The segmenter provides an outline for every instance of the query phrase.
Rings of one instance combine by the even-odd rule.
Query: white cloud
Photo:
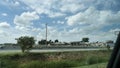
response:
[[[119,14],[119,12],[114,14],[111,13],[113,12],[107,11],[103,11],[99,12],[97,11],[97,14],[93,14],[96,12],[95,10],[92,14],[91,12],[87,14],[88,13],[83,13],[83,16],[81,16],[82,13],[77,14],[79,15],[74,15],[73,17],[69,17],[67,22],[70,27],[75,25],[78,27],[75,27],[72,29],[68,31],[68,35],[66,36],[70,36],[70,38],[74,39],[72,40],[77,40],[75,39],[79,40],[83,38],[81,37],[89,37],[90,39],[90,41],[102,41],[111,40],[115,40],[116,38],[113,31],[117,31],[115,30],[119,31],[120,30],[116,27],[118,29],[116,29],[104,32],[104,30],[99,30],[102,28],[106,26],[107,24],[107,26],[117,23],[115,24],[119,24],[119,19],[117,18],[120,18],[118,14]],[[105,14],[101,14],[102,12],[106,12]],[[110,21],[108,20],[112,20],[112,22]],[[96,16],[94,17],[91,16]],[[112,27],[110,28],[112,29]],[[114,18],[111,18],[112,17]],[[74,36],[71,36],[72,35]],[[75,37],[77,38],[74,38]]]
[[[74,28],[68,31],[68,36],[70,36],[70,34],[75,36],[78,37],[82,38],[83,37],[90,37],[91,41],[98,41],[96,40],[100,41],[113,40],[115,40],[116,36],[115,38],[114,32],[110,32],[112,31],[119,30],[119,28],[115,27],[118,29],[116,29],[104,32],[104,30],[100,30],[104,27],[107,26],[106,29],[109,25],[118,24],[119,24],[120,20],[120,11],[119,11],[115,13],[111,12],[113,11],[107,10],[102,10],[100,11],[96,9],[93,7],[89,7],[88,9],[83,12],[80,12],[72,16],[66,17],[67,23],[70,27],[74,27]],[[112,27],[110,28],[112,29]]]
[[[11,37],[11,28],[10,24],[9,24],[6,22],[0,22],[0,43],[4,43],[10,41],[12,42],[13,40],[9,37]],[[13,36],[12,35],[12,37],[13,37]]]
[[[64,3],[64,5],[61,5],[63,6],[59,9],[63,12],[69,12],[74,13],[80,10],[86,9],[84,8],[86,7],[82,4],[70,3],[72,4],[68,3],[69,4]]]
[[[11,26],[6,22],[0,22],[0,28],[9,28]]]
[[[3,16],[7,16],[9,14],[5,13],[0,14]]]
[[[113,32],[120,31],[120,29],[118,28],[114,29],[111,29],[110,32]]]
[[[118,23],[120,20],[120,11],[116,13],[112,13],[111,11],[105,10],[99,11],[97,10],[93,7],[89,7],[88,9],[83,12],[80,12],[72,16],[67,17],[67,21],[68,25],[72,25],[70,26],[74,25],[78,24],[76,25],[81,24],[97,24],[95,23],[99,24],[103,24],[104,25],[110,23],[108,24],[113,23]]]
[[[103,1],[104,4],[104,2],[103,0],[102,1],[90,0],[52,0],[18,0],[20,1],[12,0],[14,1],[5,0],[6,3],[3,3],[7,6],[9,6],[9,8],[21,7],[28,10],[27,12],[24,12],[19,15],[16,15],[14,19],[14,21],[15,27],[11,27],[9,26],[11,25],[6,22],[1,22],[0,25],[0,37],[3,39],[0,39],[0,42],[15,42],[15,40],[14,39],[19,37],[22,36],[28,35],[29,36],[34,36],[36,39],[37,40],[45,39],[45,26],[44,28],[43,24],[40,24],[41,27],[37,28],[35,23],[35,26],[33,22],[39,19],[40,19],[39,15],[43,16],[44,19],[47,15],[48,16],[45,20],[45,22],[47,21],[55,23],[55,25],[48,26],[48,40],[51,39],[53,40],[58,39],[64,41],[79,41],[84,37],[89,37],[90,39],[90,41],[97,41],[114,40],[114,31],[118,30],[120,29],[116,27],[116,29],[112,29],[105,32],[102,30],[100,29],[107,25],[111,25],[116,23],[119,24],[120,20],[120,11],[114,12],[110,10],[104,10],[100,8],[98,11],[98,9],[95,5],[99,4]],[[2,16],[7,16],[6,12],[2,14]],[[23,3],[25,4],[25,6],[19,5]],[[43,21],[43,20],[40,20],[40,22]],[[64,17],[66,17],[65,19],[64,21]],[[65,23],[67,20],[67,24]],[[62,26],[60,25],[61,23],[62,25]],[[91,6],[93,7],[88,7]],[[9,29],[7,28],[10,27]],[[2,41],[5,40],[7,41]],[[16,13],[18,13],[17,11]],[[42,19],[42,17],[40,18]],[[97,1],[97,4],[96,3]],[[31,11],[33,12],[30,12]],[[51,19],[52,18],[54,19]],[[106,4],[107,2],[105,4]]]
[[[53,5],[54,5],[55,1],[56,0],[38,0],[40,1],[36,0],[28,0],[30,1],[26,0],[22,0],[22,2],[23,2],[27,5],[38,13],[41,14],[47,14],[49,18],[50,17],[52,17],[52,18],[57,17],[61,16],[59,17],[66,15],[64,14],[59,12],[55,12],[51,10]]]
[[[95,10],[95,8],[91,7],[87,9],[85,12],[80,12],[74,15],[69,17],[67,17],[67,23],[68,23],[68,25],[75,25],[75,24],[87,24],[87,23],[90,24],[95,22],[98,21],[96,20],[99,16],[98,14],[99,14],[99,11]],[[94,19],[95,18],[95,19]],[[96,20],[96,21],[95,21]]]
[[[79,40],[83,37],[89,37],[93,40],[95,41],[96,39],[101,40],[106,40],[114,38],[113,33],[111,33],[108,31],[104,32],[103,30],[103,33],[100,29],[107,25],[111,25],[117,23],[117,25],[120,21],[120,12],[116,12],[114,13],[110,10],[105,10],[97,8],[98,7],[100,7],[103,5],[104,1],[88,0],[83,0],[85,1],[79,0],[63,0],[59,1],[55,0],[28,0],[22,0],[26,5],[39,14],[44,14],[49,15],[47,16],[53,18],[67,16],[68,13],[72,14],[72,16],[66,17],[67,23],[67,24],[71,26],[69,26],[65,25],[65,30],[61,30],[60,32],[59,28],[55,28],[54,25],[49,28],[48,30],[51,32],[48,32],[48,37],[53,39],[57,38],[62,40],[64,41],[69,40],[67,41],[74,40]],[[40,38],[45,38],[45,29],[41,29],[39,30],[40,32],[38,36],[40,40]],[[54,21],[53,23],[63,24],[66,21]],[[95,5],[98,5],[101,4],[101,6],[97,6],[97,7]],[[36,28],[35,31],[37,31]],[[108,0],[107,2],[109,3]],[[107,5],[106,2],[105,4]],[[93,7],[90,7],[91,6]]]
[[[108,23],[119,23],[120,21],[120,11],[116,12],[118,13],[113,13],[110,11],[101,11],[100,14],[100,19],[98,20]]]
[[[34,23],[32,21],[40,19],[39,18],[39,17],[36,12],[23,12],[20,16],[16,15],[14,19],[14,24],[16,24],[17,28],[23,29],[24,28],[29,27]]]
[[[6,6],[10,8],[17,7],[20,5],[19,1],[11,0],[4,0],[0,2],[2,3],[1,4]]]
[[[47,13],[49,17],[53,18],[65,16],[66,14],[61,13],[57,12],[50,12],[52,13]]]
[[[41,14],[46,14],[49,16],[47,17],[52,17],[52,18],[64,16],[66,15],[66,12],[73,13],[78,12],[76,11],[82,10],[86,8],[84,5],[85,4],[80,3],[80,1],[66,0],[56,1],[58,0],[38,0],[40,1],[36,0],[28,0],[30,1],[26,0],[22,0],[22,2],[23,2],[38,13]]]
[[[4,33],[3,30],[0,30],[0,34],[3,34]]]
[[[41,29],[39,28],[34,27],[34,25],[32,25],[36,22],[33,22],[40,19],[39,15],[34,11],[32,12],[27,11],[29,12],[23,12],[22,14],[18,15],[15,16],[14,21],[15,26],[16,25],[13,29],[15,30],[11,31],[17,33],[13,35],[11,35],[15,37],[11,38],[12,39],[17,38],[21,36],[27,36],[25,35],[30,36],[31,36],[35,37],[36,40],[36,37],[38,34]],[[14,36],[14,35],[15,35],[16,36]],[[14,40],[14,42],[15,42],[15,41]]]
[[[58,24],[64,24],[64,21],[57,21]]]
[[[42,29],[38,28],[32,28],[32,31],[34,32],[38,32]]]
[[[112,29],[108,32],[113,33],[116,35],[118,35],[120,31],[120,28],[115,28],[117,29]]]
[[[85,34],[85,31],[78,28],[73,28],[73,29],[71,29],[72,30],[66,31],[66,30],[61,32],[59,32],[59,34],[56,35],[59,35],[60,37],[57,37],[63,41],[68,41],[69,42],[69,41],[81,41],[83,37],[87,37],[90,38],[90,42],[93,42],[93,41],[96,42],[96,41],[102,41],[102,42],[105,42],[106,40],[114,40],[115,41],[116,38],[113,32],[109,32],[109,31],[108,32],[95,32],[95,33],[93,33],[91,32],[91,33]],[[93,32],[94,32],[94,31]]]
[[[15,1],[14,4],[15,6],[19,6],[21,4],[17,1]]]

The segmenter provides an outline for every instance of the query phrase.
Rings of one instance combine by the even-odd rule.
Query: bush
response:
[[[17,68],[44,68],[44,63],[42,62],[37,61],[33,61],[31,62],[26,63],[19,65],[19,67]]]
[[[106,51],[84,51],[82,52],[63,52],[47,53],[19,53],[15,54],[17,53],[12,54],[14,53],[10,54],[12,53],[8,54],[0,54],[0,60],[2,63],[1,62],[2,68],[67,68],[79,66],[88,65],[99,63],[107,62],[109,59],[108,57],[110,56],[110,52]]]
[[[6,60],[0,60],[0,68],[17,68],[18,67],[18,63],[14,61]]]
[[[43,61],[47,60],[48,57],[44,54],[42,53],[26,53],[25,55],[24,53],[23,59],[26,59],[31,61],[32,60],[38,60]]]
[[[64,68],[75,67],[76,65],[76,63],[75,62],[61,61],[51,61],[47,62],[35,61],[31,61],[33,62],[25,63],[20,65],[19,68]]]
[[[92,57],[88,57],[87,62],[88,65],[94,64],[98,63],[98,58],[94,56],[90,56]]]
[[[70,61],[66,60],[68,61],[55,61],[49,62],[45,65],[48,66],[45,68],[64,68],[75,67],[77,63],[73,61],[74,62]]]

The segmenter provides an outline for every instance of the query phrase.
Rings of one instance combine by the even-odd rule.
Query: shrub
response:
[[[18,67],[18,63],[14,61],[6,60],[0,60],[0,68],[17,68]]]
[[[48,66],[45,68],[64,68],[75,67],[77,63],[73,61],[74,62],[70,61],[66,60],[68,61],[55,61],[49,62],[45,65]]]
[[[37,61],[33,61],[31,62],[25,63],[20,65],[19,68],[64,68],[75,67],[76,65],[76,63],[75,62],[61,61],[53,61],[45,62]]]
[[[94,64],[98,63],[98,58],[94,56],[90,56],[92,57],[88,57],[87,62],[88,65]]]
[[[18,66],[20,67],[17,68],[44,68],[43,64],[44,66],[43,62],[36,61],[32,61],[32,62],[25,63]]]

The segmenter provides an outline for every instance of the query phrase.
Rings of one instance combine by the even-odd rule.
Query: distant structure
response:
[[[46,24],[46,47],[47,45],[47,22]]]
[[[107,46],[113,47],[114,45],[114,41],[110,40],[109,40],[107,41],[106,42]]]

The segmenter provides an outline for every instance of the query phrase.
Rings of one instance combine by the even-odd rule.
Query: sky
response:
[[[116,31],[120,31],[120,0],[1,0],[0,3],[0,43],[16,43],[15,37],[16,38],[18,38],[22,36],[32,36],[38,41],[42,39],[45,39],[45,25],[47,22],[48,26],[48,40],[53,40],[57,39],[62,42],[79,41],[81,41],[83,37],[88,37],[90,42],[101,41],[114,40],[115,42],[116,37],[115,33]]]

